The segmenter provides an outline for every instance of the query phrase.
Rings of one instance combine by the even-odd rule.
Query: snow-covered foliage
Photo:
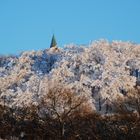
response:
[[[30,104],[38,105],[43,97],[47,94],[49,89],[55,87],[58,83],[62,85],[66,88],[73,90],[77,94],[85,94],[89,99],[89,101],[95,110],[105,112],[106,108],[106,105],[113,106],[113,102],[119,97],[123,97],[127,95],[127,91],[133,88],[136,84],[140,84],[140,45],[135,44],[128,42],[122,42],[114,41],[110,43],[105,40],[101,40],[93,43],[86,47],[72,45],[68,45],[62,49],[53,48],[40,51],[32,51],[24,52],[18,56],[0,57],[0,92],[1,104],[5,104],[12,107],[19,106],[32,105]]]

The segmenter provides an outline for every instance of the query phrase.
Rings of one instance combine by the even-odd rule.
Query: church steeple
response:
[[[54,34],[53,34],[51,42],[50,48],[55,47],[57,47],[57,44]]]

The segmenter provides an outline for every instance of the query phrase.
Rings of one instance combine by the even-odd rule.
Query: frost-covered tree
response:
[[[38,105],[43,97],[48,93],[47,89],[51,86],[55,86],[56,83],[60,83],[66,87],[78,93],[86,94],[89,99],[94,109],[104,114],[106,109],[107,104],[113,107],[113,103],[117,97],[124,98],[126,97],[129,90],[134,88],[136,85],[139,86],[140,76],[140,45],[129,42],[114,41],[110,42],[104,40],[100,40],[92,43],[87,46],[77,46],[72,44],[66,46],[62,49],[56,50],[49,49],[37,51],[29,51],[21,53],[19,56],[12,56],[8,57],[2,56],[0,58],[0,98],[6,97],[6,103],[10,105],[17,106],[22,104],[27,105],[32,103]],[[105,100],[108,99],[108,101]]]

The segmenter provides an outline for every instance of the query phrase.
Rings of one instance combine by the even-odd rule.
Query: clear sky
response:
[[[49,47],[51,38],[54,32],[59,46],[63,47],[63,45],[72,43],[77,44],[88,44],[92,41],[102,39],[108,39],[109,41],[116,40],[130,41],[140,43],[140,0],[0,0],[0,54],[16,54],[24,50],[35,50],[47,48]]]

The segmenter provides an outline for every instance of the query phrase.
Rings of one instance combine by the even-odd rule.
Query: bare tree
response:
[[[117,103],[115,103],[117,111],[116,109],[116,111],[122,114],[124,114],[137,113],[137,114],[140,118],[140,88],[138,87],[133,88],[135,89],[130,90],[125,98],[123,100],[122,98],[117,101]]]
[[[57,88],[59,87],[52,89],[50,89],[48,94],[46,96],[43,101],[43,106],[45,107],[47,114],[55,120],[57,120],[59,124],[60,135],[60,139],[64,139],[66,130],[65,126],[67,122],[72,120],[72,118],[75,118],[77,114],[83,115],[86,109],[84,110],[86,107],[88,103],[88,99],[85,95],[77,94],[74,93],[68,89],[62,89],[61,87]],[[90,108],[89,111],[91,111]]]

